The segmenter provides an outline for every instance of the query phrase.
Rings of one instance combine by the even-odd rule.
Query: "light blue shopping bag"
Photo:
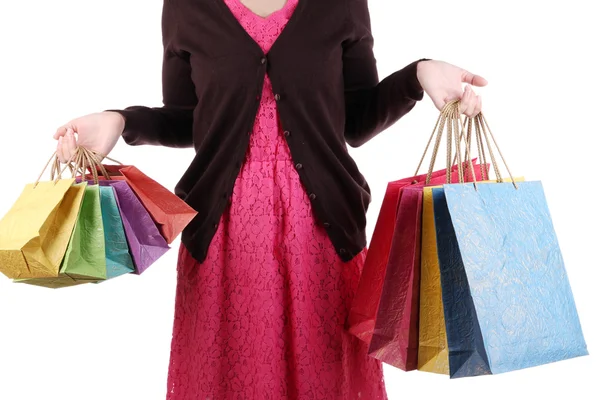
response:
[[[459,247],[444,193],[444,188],[432,188],[434,207],[434,217],[440,274],[443,307],[449,358],[449,373],[451,378],[467,377],[491,374],[488,358],[485,350],[480,327],[472,296],[470,292],[469,283],[462,260]]]
[[[511,182],[481,185],[465,184],[445,185],[443,189],[434,189],[434,211],[436,215],[436,233],[439,227],[448,234],[447,224],[443,221],[444,207],[447,207],[445,219],[450,218],[457,245],[454,255],[440,240],[452,240],[452,232],[445,238],[438,237],[440,268],[442,272],[442,293],[444,303],[450,353],[450,361],[460,355],[460,351],[452,354],[452,349],[466,348],[476,352],[478,358],[471,366],[476,373],[478,365],[494,374],[545,364],[588,354],[574,300],[541,182],[521,182],[516,189]],[[452,312],[451,302],[464,301],[464,312]],[[468,335],[451,335],[462,330],[472,332]],[[460,298],[451,298],[452,292],[460,294]],[[464,286],[457,289],[456,279]],[[459,372],[456,376],[470,376]],[[464,327],[476,328],[470,331]]]

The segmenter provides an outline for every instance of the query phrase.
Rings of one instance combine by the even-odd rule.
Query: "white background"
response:
[[[498,399],[555,398],[598,399],[600,335],[598,322],[600,249],[597,172],[599,122],[600,64],[597,51],[600,32],[592,0],[549,1],[396,1],[370,0],[379,69],[382,77],[421,57],[441,59],[482,74],[491,84],[480,91],[484,98],[484,110],[515,174],[543,180],[591,356],[501,375],[451,381],[446,377],[418,372],[406,373],[386,366],[385,372],[390,398]],[[161,36],[160,31],[161,0],[31,0],[0,2],[0,171],[0,216],[7,211],[25,184],[34,181],[55,147],[51,135],[57,126],[81,114],[137,104],[160,105]],[[0,275],[0,400],[83,399],[152,400],[165,398],[174,301],[176,252],[175,248],[142,276],[126,276],[99,286],[54,290],[14,284]],[[368,232],[372,232],[387,181],[412,175],[438,113],[427,98],[399,123],[363,147],[352,152],[371,185],[373,193]],[[128,147],[121,141],[112,156],[135,165],[171,189],[192,158],[192,150]]]

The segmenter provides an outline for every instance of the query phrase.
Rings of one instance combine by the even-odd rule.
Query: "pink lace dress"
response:
[[[237,179],[230,204],[223,215],[205,262],[200,265],[182,245],[179,256],[175,317],[168,380],[167,400],[216,400],[309,399],[320,400],[387,399],[381,363],[367,355],[367,347],[345,331],[344,326],[358,282],[365,255],[364,251],[349,263],[340,260],[324,229],[316,223],[309,198],[301,184],[280,126],[271,84],[267,76],[261,102],[244,165]],[[294,11],[298,0],[289,0],[284,8],[266,18],[259,17],[237,0],[224,0],[239,22],[261,47],[266,54]]]

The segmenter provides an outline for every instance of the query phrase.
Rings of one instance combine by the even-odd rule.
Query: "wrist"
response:
[[[114,119],[115,123],[116,124],[114,125],[118,127],[117,129],[120,135],[124,132],[126,123],[126,119],[124,115],[120,112],[117,110],[106,110],[101,113],[110,116],[110,118]]]
[[[429,65],[434,61],[430,59],[422,59],[417,61],[417,69],[416,73],[417,75],[417,79],[422,88],[423,86],[423,82],[422,75],[423,77],[423,72],[427,67]]]

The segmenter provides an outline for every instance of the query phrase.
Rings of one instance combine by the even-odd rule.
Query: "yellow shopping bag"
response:
[[[59,269],[78,215],[86,184],[74,185],[75,179],[61,179],[52,181],[35,183],[27,185],[15,203],[5,216],[0,221],[0,272],[12,279],[51,277],[58,276]]]
[[[432,187],[424,187],[423,192],[422,225],[421,252],[421,278],[418,361],[418,370],[449,375],[449,359],[441,287],[441,279],[438,259],[433,204]]]

